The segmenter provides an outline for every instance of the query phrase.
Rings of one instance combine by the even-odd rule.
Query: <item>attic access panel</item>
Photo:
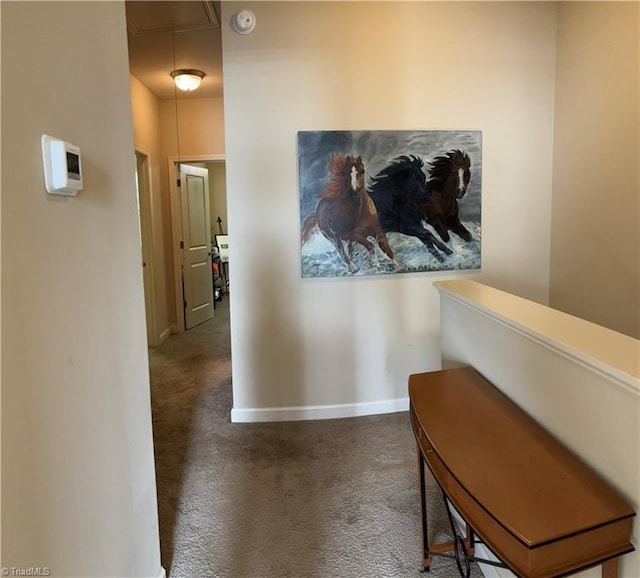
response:
[[[191,31],[206,28],[219,28],[219,23],[215,9],[214,2],[208,1],[195,2],[189,1],[129,1],[125,3],[126,8],[127,26],[129,33],[135,36],[143,34],[149,34],[167,32],[180,32]]]

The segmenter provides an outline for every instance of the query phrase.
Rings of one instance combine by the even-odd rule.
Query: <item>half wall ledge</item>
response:
[[[570,315],[471,280],[460,279],[433,283],[440,296],[442,369],[470,365],[503,392],[626,497],[637,512],[640,501],[640,341]],[[638,578],[640,574],[640,557],[637,551],[621,559],[618,577],[623,578]],[[481,568],[486,576],[514,576],[487,566]],[[637,549],[639,542],[638,521],[634,521],[632,540]],[[585,578],[595,576],[587,571],[576,575]]]
[[[585,364],[595,371],[600,371],[617,381],[636,396],[640,398],[640,341],[633,338],[582,319],[534,302],[471,280],[434,281],[436,288],[444,298],[458,302],[553,350],[560,354],[573,358],[573,362]]]

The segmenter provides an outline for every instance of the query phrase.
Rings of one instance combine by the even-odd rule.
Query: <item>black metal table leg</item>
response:
[[[469,578],[471,571],[469,554],[464,539],[459,534],[456,527],[446,494],[442,492],[445,507],[449,521],[454,543],[454,554],[457,567],[460,574],[463,578]]]
[[[418,457],[419,477],[420,491],[421,513],[422,532],[423,544],[423,559],[422,563],[423,567],[423,571],[430,571],[430,561],[428,537],[427,505],[426,498],[426,487],[425,464],[425,460],[420,448],[418,446]]]

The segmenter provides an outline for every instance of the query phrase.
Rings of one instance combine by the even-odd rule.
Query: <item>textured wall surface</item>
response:
[[[552,141],[555,70],[556,12],[552,3],[337,3],[256,2],[223,4],[223,23],[242,7],[254,10],[258,25],[252,34],[243,37],[223,26],[226,143],[229,229],[233,232],[231,258],[234,409],[323,406],[406,399],[406,375],[440,367],[438,299],[430,283],[444,274],[406,274],[372,278],[301,280],[296,134],[299,130],[428,129],[483,130],[483,268],[477,277],[544,303],[548,297]]]
[[[2,497],[2,566],[22,568],[49,567],[53,577],[157,577],[160,573],[159,546],[142,277],[133,164],[133,142],[124,3],[111,2],[2,3]],[[51,197],[44,190],[41,145],[42,133],[61,138],[81,147],[84,187],[75,198]]]
[[[558,61],[554,165],[550,304],[554,307],[640,339],[640,18],[640,2],[560,2],[558,10]]]

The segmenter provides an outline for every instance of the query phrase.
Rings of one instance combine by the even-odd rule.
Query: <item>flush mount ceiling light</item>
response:
[[[196,89],[200,86],[201,82],[205,75],[205,73],[199,70],[191,69],[179,69],[171,72],[171,77],[173,78],[178,89],[185,91],[192,91]]]

